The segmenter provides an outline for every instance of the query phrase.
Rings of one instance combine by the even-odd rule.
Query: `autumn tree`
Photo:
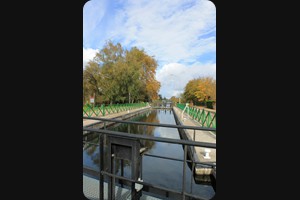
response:
[[[200,78],[198,81],[197,87],[198,89],[195,93],[195,95],[198,99],[198,101],[202,101],[211,100],[216,101],[216,82],[213,78],[209,77],[203,77],[205,78]]]
[[[137,91],[138,90],[134,90],[133,96],[138,99],[143,98],[150,100],[154,100],[158,99],[158,91],[160,88],[160,84],[155,78],[157,64],[156,60],[145,53],[144,50],[141,50],[134,46],[131,50],[126,52],[126,61],[128,69],[134,70],[137,73],[134,73],[134,74],[138,80],[137,87],[140,87],[140,93],[136,93]]]
[[[185,87],[185,89],[183,95],[185,100],[187,101],[191,101],[195,103],[204,102],[208,100],[211,100],[216,101],[216,82],[213,78],[209,77],[199,77],[201,78],[194,79],[189,81]]]
[[[184,95],[185,99],[187,102],[192,101],[195,103],[198,102],[198,99],[196,95],[195,94],[198,89],[197,87],[198,85],[198,79],[192,79],[194,80],[190,80],[185,87],[183,95]]]
[[[173,95],[170,99],[173,103],[174,104],[178,103],[179,102],[179,98],[174,96]]]
[[[131,48],[129,51],[122,48],[121,43],[114,44],[110,41],[108,41],[103,48],[96,55],[93,61],[89,62],[83,74],[84,84],[84,88],[88,91],[85,93],[94,93],[111,103],[116,102],[125,102],[150,101],[158,98],[158,91],[160,87],[160,83],[155,78],[157,63],[155,59],[136,47]]]

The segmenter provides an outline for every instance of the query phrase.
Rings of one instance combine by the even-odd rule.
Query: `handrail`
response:
[[[91,117],[94,116],[98,117],[99,116],[104,116],[108,114],[117,113],[134,109],[150,106],[146,103],[131,103],[129,104],[116,104],[106,105],[102,104],[101,106],[91,106],[88,104],[84,105],[83,108],[83,116]]]
[[[174,128],[189,129],[199,130],[212,131],[216,131],[216,128],[199,127],[195,126],[186,126],[180,125],[164,124],[156,123],[144,122],[128,121],[113,119],[104,118],[90,117],[83,117],[83,119],[97,120],[101,121],[99,122],[100,124],[102,120],[103,121],[108,121],[120,123],[136,124],[139,125],[155,126],[166,127]]]
[[[159,137],[147,135],[134,134],[123,132],[107,130],[105,125],[103,129],[99,129],[93,128],[83,127],[83,131],[87,131],[91,133],[98,133],[100,137],[99,143],[99,144],[95,143],[83,142],[91,145],[95,145],[102,149],[100,152],[99,157],[102,161],[101,160],[100,170],[98,171],[100,179],[100,184],[104,182],[103,175],[125,180],[147,186],[149,186],[169,192],[174,192],[174,193],[182,195],[183,199],[186,197],[192,197],[198,199],[204,199],[200,197],[185,191],[185,179],[186,175],[185,168],[185,163],[189,162],[193,165],[198,164],[206,166],[213,168],[216,168],[216,163],[204,163],[193,161],[193,159],[189,160],[187,158],[187,146],[195,146],[207,148],[211,148],[216,149],[216,143],[199,142],[193,141],[168,138]],[[142,140],[147,140],[168,143],[178,144],[183,145],[184,149],[184,159],[179,159],[163,156],[147,154],[143,154],[146,156],[150,156],[159,158],[164,159],[174,160],[183,162],[183,168],[182,191],[177,191],[167,188],[162,187],[145,182],[138,181],[127,178],[106,172],[103,167],[103,160],[102,160],[104,156],[103,151],[103,142],[100,138],[103,138],[103,135],[107,135],[117,137],[126,138],[130,138]],[[103,121],[104,123],[108,121],[112,122],[132,124],[142,125],[149,126],[154,126],[174,128],[181,129],[189,129],[211,131],[215,131],[215,128],[211,128],[190,126],[177,125],[142,122],[126,121],[113,119],[90,117],[82,117],[85,119],[91,119],[95,120]],[[103,187],[99,187],[99,194],[102,192],[103,195]],[[102,194],[99,199],[103,199]],[[192,170],[191,177],[193,174]]]
[[[187,140],[183,140],[168,138],[158,137],[146,135],[141,135],[128,133],[115,131],[100,129],[96,129],[83,127],[83,131],[89,131],[92,133],[103,133],[109,135],[120,137],[126,137],[131,138],[148,140],[160,142],[171,143],[178,144],[195,146],[211,148],[216,148],[216,144],[215,143],[199,142]]]
[[[211,111],[204,109],[202,109],[194,107],[189,107],[188,111],[186,113],[193,119],[197,121],[201,124],[202,127],[215,128],[216,128],[216,112]],[[186,107],[186,105],[184,104],[179,104],[179,102],[176,106],[184,112]]]

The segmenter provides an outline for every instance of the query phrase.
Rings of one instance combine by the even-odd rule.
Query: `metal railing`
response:
[[[188,126],[175,125],[154,123],[143,122],[127,121],[112,119],[89,117],[83,117],[84,119],[88,119],[99,120],[99,123],[104,123],[104,129],[98,129],[86,127],[83,127],[83,131],[88,131],[88,134],[97,133],[99,138],[99,143],[94,143],[83,141],[84,145],[85,144],[95,145],[99,147],[99,159],[100,161],[99,172],[88,168],[84,166],[84,171],[93,171],[93,173],[98,175],[100,183],[99,188],[99,199],[102,200],[104,199],[104,175],[112,178],[130,182],[134,184],[138,184],[167,192],[169,192],[180,195],[183,200],[189,197],[196,199],[204,200],[205,198],[200,197],[196,195],[186,192],[186,163],[192,163],[192,168],[191,179],[194,174],[194,168],[197,163],[208,168],[216,168],[216,163],[212,163],[198,162],[192,159],[187,159],[188,147],[200,147],[211,148],[216,149],[216,144],[214,143],[198,142],[189,140],[185,140],[166,138],[152,136],[146,135],[146,127],[149,126],[176,128],[180,131],[187,129],[193,129],[195,135],[195,130],[216,131],[215,128]],[[178,161],[183,162],[182,190],[178,191],[173,189],[163,187],[142,181],[136,180],[122,176],[119,176],[104,170],[104,136],[119,138],[124,138],[140,140],[147,140],[166,143],[170,143],[183,145],[184,151],[184,159],[180,159],[163,156],[155,155],[144,153],[143,156],[147,156],[165,159]],[[106,129],[106,122],[110,122],[131,124],[135,124],[144,126],[144,134],[140,135],[123,132],[112,131]],[[113,197],[114,194],[110,194],[109,197]],[[195,154],[194,150],[192,153]]]
[[[110,114],[117,113],[134,109],[145,107],[147,106],[147,103],[131,103],[129,104],[118,104],[106,105],[102,104],[101,106],[92,106],[88,104],[87,104],[83,106],[83,116],[86,117],[93,117],[104,116]]]
[[[195,120],[199,122],[202,126],[203,127],[209,127],[216,128],[216,112],[213,112],[205,109],[201,109],[196,107],[188,107],[190,108],[185,110],[187,114]],[[187,104],[179,104],[178,102],[177,107],[179,108],[183,111],[186,105]]]
[[[173,102],[154,102],[150,103],[150,106],[153,108],[171,108],[175,105],[174,104]]]

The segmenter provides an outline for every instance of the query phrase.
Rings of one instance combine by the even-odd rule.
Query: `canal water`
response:
[[[142,157],[142,178],[144,182],[179,191],[182,191],[183,162],[147,156],[146,155]],[[145,131],[145,125],[125,124],[116,124],[106,129],[117,131],[126,132],[134,134],[145,134],[153,136],[177,139],[181,139],[178,130],[174,128],[147,126]],[[186,167],[186,174],[185,187],[186,191],[193,194],[210,200],[216,193],[208,180],[211,179],[206,177],[199,178],[192,176],[191,166],[185,163]],[[169,157],[183,160],[184,156],[183,146],[182,145],[150,141],[141,141],[141,145],[147,148],[146,154]],[[175,119],[172,110],[160,109],[152,109],[154,110],[149,110],[128,120],[131,121],[136,121],[156,123],[171,124],[176,125]],[[83,165],[94,169],[98,171],[99,169],[99,148],[96,146],[88,145],[84,147],[83,154]],[[122,175],[128,178],[131,176],[131,166],[129,162],[124,161],[123,166],[123,170],[121,170],[121,162],[116,162],[115,167],[116,165],[117,175]],[[97,134],[91,134],[86,139],[87,141],[97,143],[99,140]],[[149,192],[158,192],[154,190],[149,190]],[[119,182],[119,185],[123,186],[122,182]],[[200,181],[198,180],[206,180],[207,181]]]

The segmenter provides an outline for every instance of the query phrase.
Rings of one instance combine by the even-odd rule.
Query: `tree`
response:
[[[198,89],[197,87],[198,83],[198,79],[192,79],[194,80],[190,80],[185,87],[184,93],[183,93],[185,98],[187,102],[191,101],[195,103],[198,102],[198,99],[196,95],[195,94]]]
[[[195,95],[198,99],[198,101],[202,101],[211,100],[216,101],[216,82],[213,78],[209,77],[203,77],[205,78],[200,78],[198,81],[198,86],[197,84],[198,89],[195,93]]]
[[[124,59],[124,54],[125,52],[120,43],[115,44],[114,45],[112,41],[108,40],[102,50],[99,51],[101,52],[96,53],[96,55],[94,59],[94,61],[103,65],[103,67],[112,66],[113,66],[113,64],[119,61]]]
[[[180,93],[179,96],[179,102],[182,103],[187,102],[183,93]]]
[[[157,95],[159,96],[158,99],[161,100],[162,100],[162,95],[161,94]]]
[[[158,98],[158,91],[160,87],[160,83],[155,78],[157,63],[155,59],[136,47],[134,47],[129,50],[124,50],[120,43],[114,44],[109,40],[102,49],[98,52],[93,60],[89,62],[83,72],[84,94],[86,95],[95,93],[97,97],[103,101],[108,101],[111,103],[128,101],[127,102],[131,103],[139,101],[151,101]]]
[[[179,102],[179,98],[178,98],[174,96],[173,95],[170,99],[174,104]]]
[[[141,50],[136,47],[133,47],[130,51],[126,51],[126,62],[129,66],[128,65],[129,70],[130,68],[134,70],[138,74],[135,74],[139,81],[138,84],[136,81],[137,87],[140,87],[140,92],[145,92],[143,93],[134,93],[134,95],[142,94],[141,98],[142,97],[146,98],[150,100],[154,100],[158,99],[158,91],[160,88],[160,84],[155,78],[157,64],[156,60],[145,53],[144,50]]]
[[[216,101],[216,82],[213,78],[209,77],[200,77],[196,79],[194,79],[189,81],[185,87],[185,90],[183,94],[185,100],[187,101],[191,101],[195,103],[204,102],[208,100],[209,99],[215,101]]]
[[[101,75],[100,69],[96,63],[92,61],[90,61],[83,72],[83,87],[84,99],[86,99],[90,97],[95,95],[95,98],[101,94],[101,92],[99,89],[99,88],[101,85],[101,80],[102,80],[100,75]]]
[[[120,95],[120,86],[118,77],[119,73],[120,70],[118,69],[119,63],[123,63],[124,61],[124,54],[125,52],[120,43],[115,44],[114,45],[112,41],[107,41],[105,45],[102,50],[96,54],[95,58],[93,59],[95,63],[97,63],[100,69],[101,69],[100,76],[101,81],[100,82],[100,87],[103,95],[111,104],[114,102],[122,100],[121,96]]]

